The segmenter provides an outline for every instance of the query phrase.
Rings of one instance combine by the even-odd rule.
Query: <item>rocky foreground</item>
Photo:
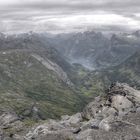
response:
[[[83,111],[72,116],[62,116],[61,120],[58,121],[54,120],[50,120],[44,121],[35,125],[31,128],[26,128],[23,122],[19,119],[17,115],[13,113],[1,112],[0,121],[1,128],[0,131],[0,140],[140,140],[140,91],[132,88],[125,84],[115,83],[117,84],[112,84],[110,88],[106,91],[105,95],[100,97],[96,97],[94,101],[88,104]]]

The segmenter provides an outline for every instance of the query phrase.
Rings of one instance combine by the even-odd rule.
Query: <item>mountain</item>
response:
[[[130,34],[123,33],[121,34],[114,34],[110,37],[107,36],[101,33],[97,33],[92,31],[89,31],[81,33],[61,34],[57,35],[49,38],[49,42],[52,43],[55,48],[63,55],[68,59],[70,63],[77,63],[82,65],[87,68],[92,70],[96,69],[100,69],[107,68],[107,67],[119,65],[122,61],[124,61],[130,56],[134,54],[140,47],[140,36],[138,36],[138,31],[134,33]]]
[[[83,87],[84,87],[84,91],[82,91],[86,94],[93,96],[93,94],[95,95],[99,94],[105,90],[107,86],[111,84],[112,83],[119,82],[126,83],[126,82],[133,87],[137,87],[137,89],[140,89],[140,71],[139,73],[140,65],[140,55],[139,51],[135,53],[120,64],[116,66],[111,66],[111,67],[99,70],[97,70],[90,72],[82,79],[80,84],[82,88]]]
[[[102,94],[106,87],[110,85],[110,84],[118,81],[119,82],[127,83],[134,87],[135,85],[139,90],[140,88],[140,77],[139,73],[140,63],[140,56],[139,51],[140,53],[140,48],[138,32],[133,32],[135,33],[127,34],[125,33],[117,35],[112,35],[110,39],[110,50],[106,50],[101,56],[100,54],[97,60],[96,59],[96,64],[98,64],[95,70],[90,71],[92,70],[86,72],[84,76],[79,80],[78,86],[82,93],[91,98],[93,98],[98,95]]]
[[[47,42],[42,39],[38,34],[34,33],[25,33],[27,34],[11,35],[7,36],[3,34],[0,35],[0,97],[1,95],[0,102],[0,110],[10,110],[14,112],[22,118],[24,119],[28,118],[32,118],[36,120],[38,119],[53,118],[57,118],[63,114],[70,114],[82,108],[85,104],[85,100],[82,95],[78,90],[76,90],[73,83],[69,77],[73,71],[73,66],[68,63],[62,55]]]
[[[139,31],[131,33],[114,34],[110,36],[107,36],[102,33],[91,32],[87,31],[82,33],[76,33],[53,35],[43,33],[41,34],[32,32],[20,34],[10,35],[0,34],[0,118],[0,138],[4,139],[19,140],[28,140],[33,139],[37,140],[54,139],[67,140],[69,139],[76,140],[95,139],[112,139],[115,135],[117,140],[119,138],[128,140],[127,135],[133,139],[140,137],[138,132],[139,112],[139,92],[135,88],[140,89],[140,75],[139,71],[140,67],[140,35]],[[80,113],[70,116],[72,114],[83,109],[86,104],[92,100],[92,102]],[[117,82],[127,83],[134,88],[132,88],[125,84],[120,84]],[[66,115],[59,121],[61,115]],[[119,134],[121,129],[124,135]],[[110,84],[111,86],[109,89],[105,90]],[[48,118],[58,120],[48,120]]]
[[[19,120],[15,114],[5,114],[1,115],[0,125],[2,129],[0,130],[1,134],[0,133],[1,138],[5,139],[14,140],[33,140],[31,139],[38,140],[87,140],[85,139],[92,140],[129,140],[136,139],[136,140],[140,139],[140,127],[139,129],[140,123],[140,91],[133,88],[126,84],[115,83],[110,86],[102,96],[97,97],[84,108],[82,112],[77,113],[71,116],[67,115],[61,117],[61,120],[46,120],[38,123],[32,126],[28,127],[21,121]],[[6,119],[9,118],[9,122],[8,119]]]
[[[104,76],[105,74],[108,77],[109,81],[113,82],[117,81],[122,82],[126,82],[126,81],[132,86],[137,86],[135,87],[140,88],[140,75],[139,71],[140,65],[140,55],[139,51],[137,52],[131,56],[125,61],[119,65],[115,67],[113,67],[107,70],[107,69],[102,72]]]
[[[108,39],[104,37],[101,33],[89,32],[88,31],[83,33],[67,34],[61,34],[52,38],[51,43],[55,42],[54,46],[58,51],[68,58],[69,62],[74,63],[82,64],[84,66],[90,69],[92,69],[94,65],[94,60],[96,59],[97,55],[101,53],[106,49],[109,47],[108,40]]]

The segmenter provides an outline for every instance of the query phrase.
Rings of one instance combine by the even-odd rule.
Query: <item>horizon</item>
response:
[[[131,34],[136,33],[134,32],[140,31],[140,29],[135,29],[137,30],[133,30],[129,31],[131,30],[127,31],[110,31],[112,30],[108,31],[104,31],[92,30],[85,30],[79,31],[81,30],[77,31],[65,32],[54,32],[40,31],[35,31],[31,30],[27,31],[22,31],[8,32],[0,32],[1,36],[2,34],[5,35],[9,36],[13,35],[17,35],[28,34],[32,35],[30,34],[42,34],[46,35],[44,34],[49,35],[55,35],[53,36],[58,35],[67,34],[65,35],[72,34],[80,34],[78,33],[83,34],[87,32],[93,32],[97,34],[98,33],[100,33],[104,35],[111,35],[111,36],[115,34],[118,35],[125,34],[129,34],[127,35]]]

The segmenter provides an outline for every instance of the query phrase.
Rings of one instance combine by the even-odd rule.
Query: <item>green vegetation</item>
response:
[[[140,55],[139,53],[135,53],[134,55],[129,58],[125,61],[120,64],[120,65],[112,67],[106,69],[98,70],[98,72],[96,71],[94,71],[90,73],[83,79],[82,86],[84,90],[84,93],[87,89],[86,95],[90,96],[90,92],[91,93],[97,92],[96,93],[95,95],[103,93],[103,92],[110,84],[114,82],[127,83],[131,86],[133,87],[133,86],[137,88],[138,89],[140,89],[140,70],[139,72],[140,66]],[[92,93],[91,95],[93,95]]]
[[[84,96],[77,90],[76,91],[75,87],[70,87],[63,82],[59,78],[54,72],[49,70],[45,67],[39,62],[34,59],[29,53],[19,52],[9,53],[11,54],[0,55],[0,90],[1,99],[0,100],[1,107],[15,110],[18,115],[22,115],[25,117],[33,117],[31,113],[31,110],[34,104],[37,107],[38,111],[38,116],[45,119],[46,118],[57,118],[64,114],[72,114],[78,110],[81,110],[85,105],[86,104]]]

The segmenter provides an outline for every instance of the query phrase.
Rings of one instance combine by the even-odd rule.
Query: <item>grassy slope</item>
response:
[[[41,116],[45,117],[54,118],[61,116],[63,114],[70,114],[75,112],[83,107],[84,103],[84,98],[73,88],[68,87],[67,85],[60,80],[54,72],[47,69],[39,62],[34,59],[30,54],[31,53],[17,52],[12,52],[14,53],[0,54],[0,93],[1,97],[0,100],[0,104],[2,108],[7,108],[14,109],[19,114],[24,114],[24,112],[30,108],[35,104],[39,110]]]

